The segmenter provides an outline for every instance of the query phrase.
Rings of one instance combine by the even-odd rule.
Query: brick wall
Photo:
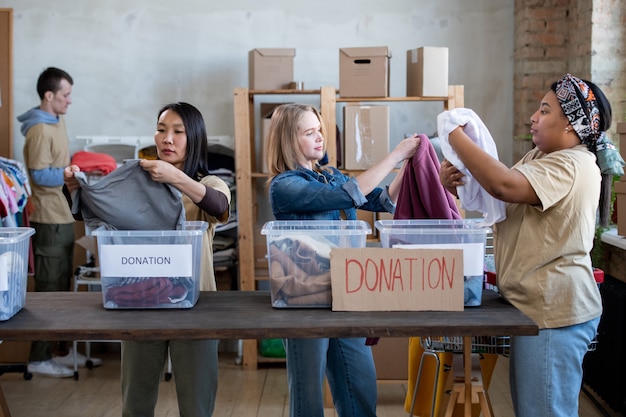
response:
[[[514,118],[513,161],[517,161],[533,146],[529,135],[530,119],[552,82],[567,72],[592,81],[599,85],[607,95],[613,107],[614,119],[611,137],[615,138],[615,122],[626,120],[626,78],[622,74],[626,73],[626,2],[619,0],[515,0],[514,91]]]

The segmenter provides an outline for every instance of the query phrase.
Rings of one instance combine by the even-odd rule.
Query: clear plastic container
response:
[[[4,227],[0,229],[0,320],[5,321],[9,319],[19,312],[23,307],[25,303],[27,288],[29,256],[29,237],[35,233],[35,229],[28,227],[18,227],[14,228]]]
[[[91,233],[97,238],[103,301],[104,307],[108,309],[192,308],[199,298],[201,276],[203,235],[208,227],[207,221],[185,222],[185,230],[170,230],[156,231],[146,230],[126,231],[97,229]]]
[[[291,221],[269,221],[263,227],[260,233],[266,236],[269,270],[269,280],[272,306],[276,308],[328,308],[332,306],[330,266],[330,251],[334,248],[361,248],[366,246],[366,236],[371,233],[371,228],[367,222],[359,220],[311,220]]]
[[[463,249],[464,275],[464,305],[468,307],[480,306],[482,301],[482,292],[484,285],[486,235],[491,232],[490,228],[481,225],[482,219],[438,220],[380,220],[375,222],[375,226],[380,234],[381,244],[384,248]]]

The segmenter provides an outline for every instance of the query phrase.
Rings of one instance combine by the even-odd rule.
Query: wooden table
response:
[[[483,295],[482,306],[470,308],[460,312],[334,312],[328,309],[276,309],[271,306],[269,292],[253,291],[202,292],[196,305],[192,309],[134,310],[104,310],[101,292],[28,292],[24,309],[7,321],[0,323],[0,340],[47,340],[51,341],[78,340],[148,340],[171,339],[249,339],[299,337],[391,337],[430,336],[464,336],[465,357],[470,358],[471,336],[538,335],[538,327],[532,320],[504,301],[496,293],[486,290]],[[466,363],[466,399],[469,399],[471,365],[469,359]],[[471,416],[471,401],[466,401],[465,414]]]

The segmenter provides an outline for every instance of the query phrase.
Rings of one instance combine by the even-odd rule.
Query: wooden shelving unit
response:
[[[13,121],[14,117],[13,112],[13,69],[12,60],[13,54],[12,50],[13,40],[13,9],[9,8],[0,8],[0,156],[9,158],[13,158]]]
[[[256,197],[257,181],[265,182],[268,176],[257,168],[255,149],[257,149],[255,130],[255,97],[272,95],[319,96],[320,110],[326,129],[327,150],[329,165],[336,166],[337,157],[336,140],[336,132],[337,118],[336,113],[337,103],[402,102],[442,102],[444,110],[464,106],[464,86],[450,86],[448,97],[425,97],[345,98],[337,97],[337,90],[333,87],[322,87],[318,90],[253,90],[243,87],[234,89],[235,151],[235,161],[237,192],[239,271],[239,289],[243,291],[256,291],[256,281],[267,279],[267,270],[255,269],[254,229],[257,222],[257,204]],[[258,355],[258,340],[243,340],[242,363],[244,369],[252,370],[257,369],[259,363],[268,362],[285,361],[281,359],[267,358]]]

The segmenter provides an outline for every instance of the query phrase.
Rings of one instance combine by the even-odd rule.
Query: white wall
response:
[[[157,109],[167,102],[182,100],[196,105],[203,113],[210,135],[234,135],[232,102],[233,88],[247,85],[247,52],[256,47],[296,47],[295,78],[309,88],[338,84],[338,51],[340,47],[388,45],[391,50],[391,96],[405,96],[405,51],[420,46],[448,46],[450,54],[449,83],[465,85],[465,106],[473,108],[487,124],[498,144],[501,160],[511,163],[513,51],[513,0],[440,0],[436,1],[398,0],[321,0],[315,1],[281,0],[179,0],[175,2],[163,0],[0,0],[0,7],[14,8],[14,112],[16,116],[38,103],[35,85],[38,74],[47,66],[59,66],[74,77],[73,102],[66,117],[70,135],[153,135]],[[405,133],[422,132],[430,134],[436,131],[436,116],[442,105],[432,103],[392,104],[392,145]],[[14,158],[22,160],[23,138],[15,121]]]

